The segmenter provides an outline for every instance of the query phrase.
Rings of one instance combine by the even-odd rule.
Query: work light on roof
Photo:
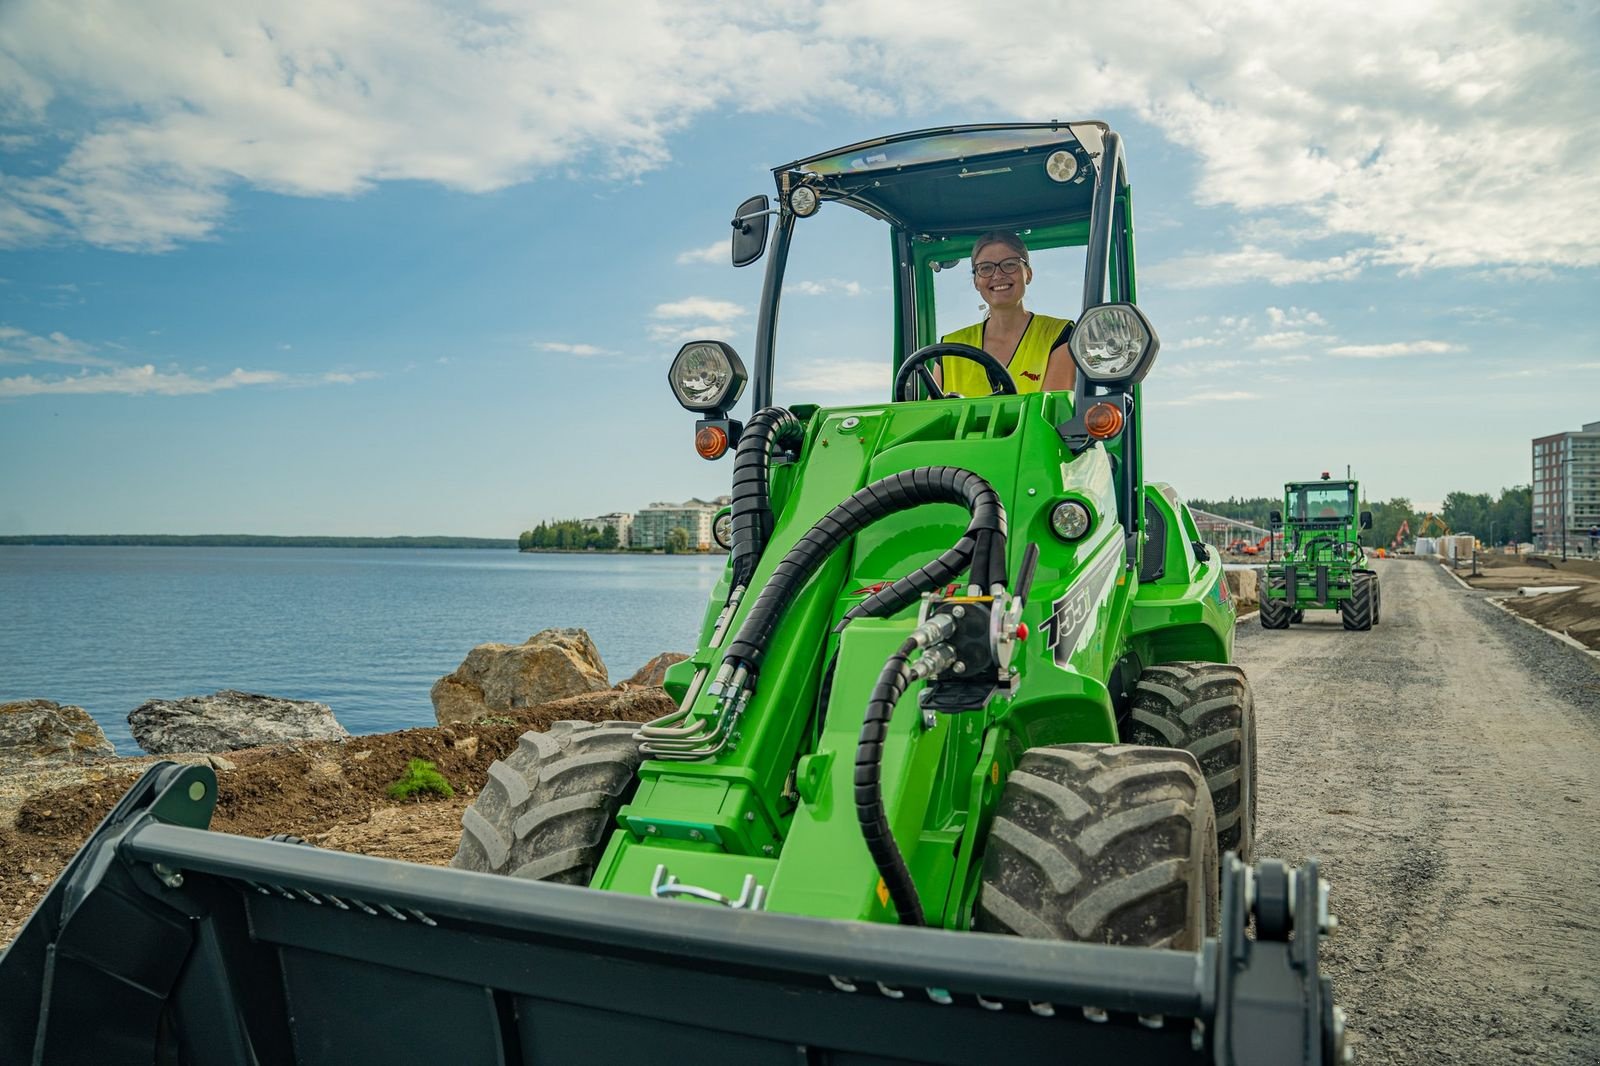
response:
[[[1063,149],[1051,153],[1046,160],[1045,167],[1047,175],[1055,182],[1064,183],[1071,181],[1076,175],[1078,171],[1078,163],[1076,157],[1069,151]]]
[[[789,195],[789,206],[795,215],[802,218],[809,217],[817,212],[820,206],[820,197],[815,189],[807,185],[801,184],[792,189]]]
[[[679,403],[688,410],[698,412],[724,411],[737,402],[747,378],[744,366],[732,347],[720,341],[703,340],[687,343],[675,357],[669,371],[669,383]]]

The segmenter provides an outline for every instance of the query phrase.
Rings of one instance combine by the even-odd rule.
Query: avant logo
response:
[[[1061,597],[1053,602],[1051,615],[1046,621],[1047,645],[1053,652],[1054,661],[1060,666],[1066,666],[1084,634],[1090,619],[1115,575],[1120,554],[1111,547]]]

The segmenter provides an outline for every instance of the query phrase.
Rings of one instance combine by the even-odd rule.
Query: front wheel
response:
[[[555,722],[548,731],[523,733],[514,752],[490,765],[488,779],[477,798],[462,815],[463,834],[451,867],[545,881],[588,886],[619,810],[636,791],[640,756],[636,739],[637,722]]]
[[[1344,629],[1354,631],[1363,631],[1370,630],[1375,620],[1375,602],[1376,582],[1370,574],[1357,573],[1353,575],[1351,594],[1349,598],[1340,603],[1340,611]]]
[[[1234,851],[1243,863],[1253,861],[1257,801],[1256,732],[1252,691],[1242,668],[1234,665],[1208,662],[1173,662],[1150,666],[1140,673],[1123,737],[1128,743],[1178,749],[1191,753],[1205,775],[1215,814],[1219,852]]]
[[[1272,590],[1286,589],[1285,583],[1280,579],[1269,584],[1267,596],[1261,600],[1259,610],[1259,620],[1264,629],[1287,629],[1291,621],[1292,609],[1288,598],[1274,599],[1270,594]]]
[[[978,930],[1047,939],[1193,950],[1217,930],[1219,915],[1219,866],[1212,801],[1193,758],[1186,753],[1157,748],[1116,745],[1070,744],[1030,749],[1008,778],[985,847],[974,925]]]

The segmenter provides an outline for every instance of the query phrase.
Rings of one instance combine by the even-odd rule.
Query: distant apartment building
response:
[[[630,513],[616,512],[582,520],[583,527],[600,534],[608,527],[616,531],[618,545],[625,546],[629,545],[634,516]]]
[[[1600,528],[1600,421],[1584,424],[1581,430],[1565,432],[1534,439],[1532,443],[1532,532],[1536,548],[1546,551],[1561,551],[1564,541],[1568,550],[1582,553],[1596,550],[1590,532]]]
[[[694,498],[682,503],[653,503],[633,515],[631,536],[628,542],[634,548],[665,548],[670,529],[681,528],[686,532],[690,550],[706,551],[713,549],[712,524],[718,511],[729,503],[729,497],[723,496],[711,501]]]

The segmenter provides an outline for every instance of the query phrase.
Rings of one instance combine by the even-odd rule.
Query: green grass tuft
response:
[[[434,792],[446,797],[454,796],[454,790],[437,768],[432,762],[421,759],[412,759],[408,762],[405,774],[386,789],[388,795],[397,799],[411,798],[425,792]]]

